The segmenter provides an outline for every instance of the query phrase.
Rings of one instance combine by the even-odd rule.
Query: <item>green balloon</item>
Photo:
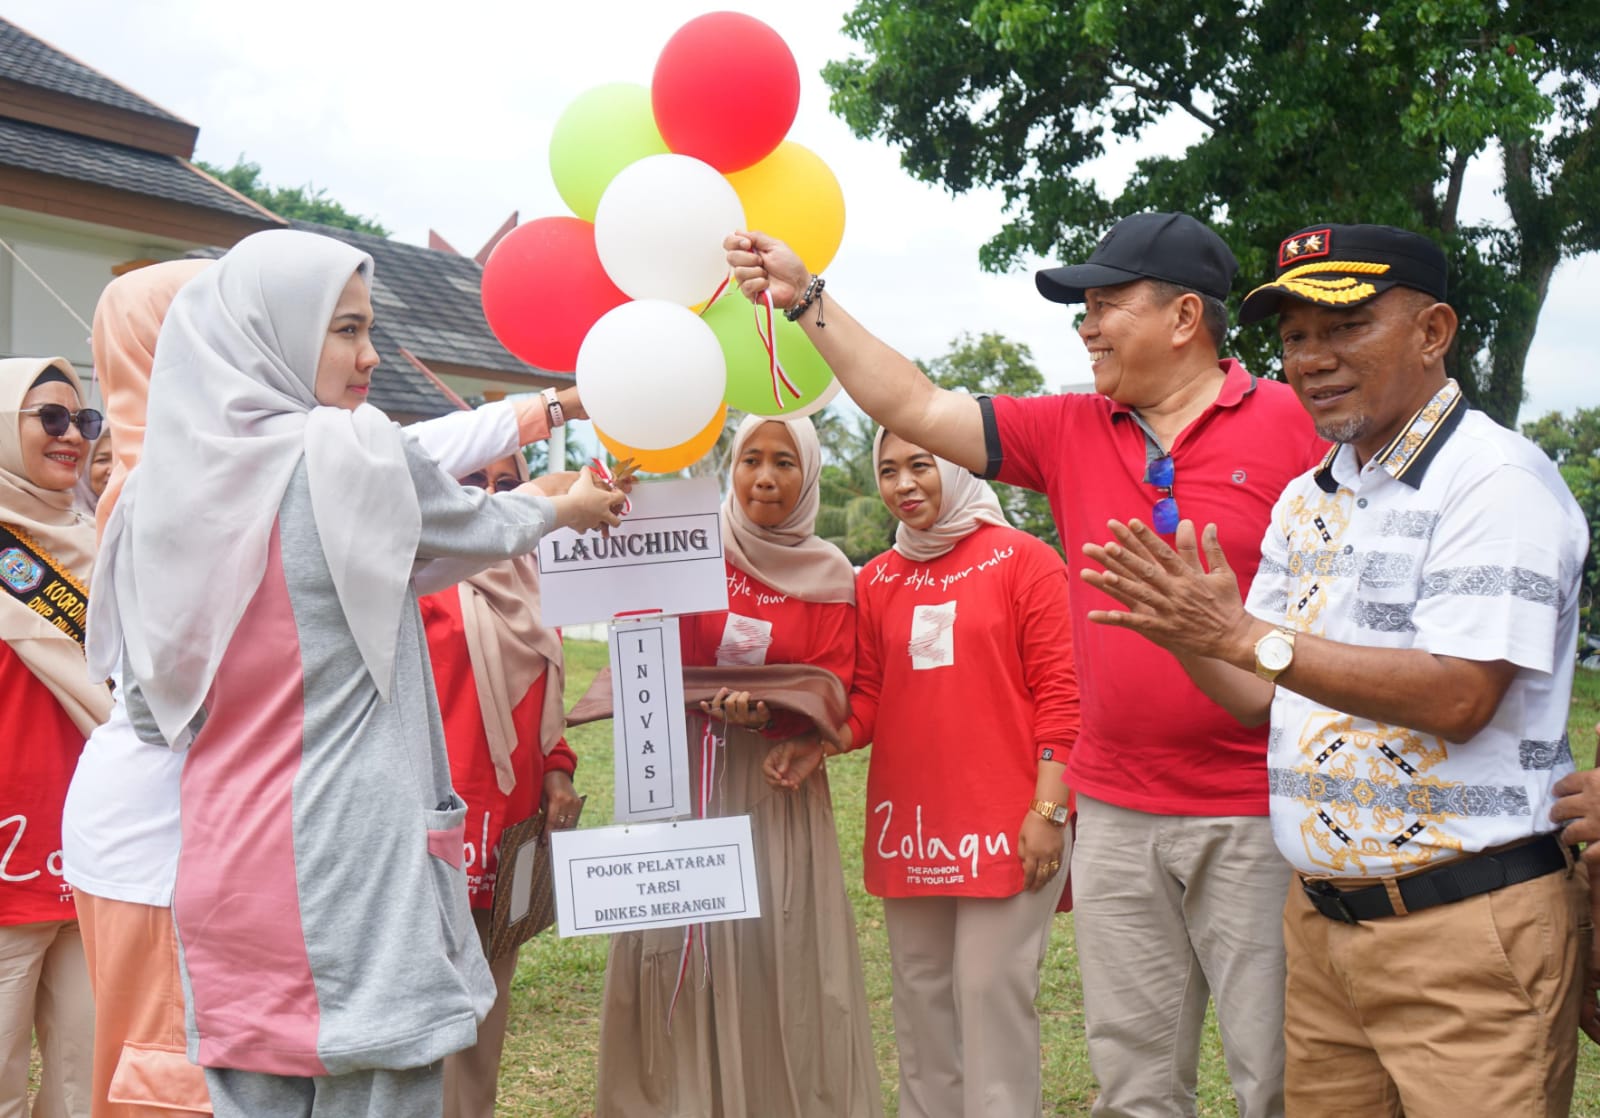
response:
[[[650,91],[644,86],[631,83],[613,83],[592,88],[571,101],[558,120],[551,138],[549,157],[552,178],[562,198],[576,216],[592,223],[602,194],[619,171],[645,157],[669,152],[654,122]]]
[[[801,393],[797,399],[780,380],[781,408],[775,400],[768,356],[757,329],[757,312],[743,296],[731,291],[703,313],[702,318],[717,336],[727,362],[727,389],[725,399],[730,407],[751,414],[782,417],[816,400],[832,384],[834,374],[800,327],[775,312],[773,316],[779,361],[788,379]],[[761,329],[765,329],[765,307],[759,309]]]

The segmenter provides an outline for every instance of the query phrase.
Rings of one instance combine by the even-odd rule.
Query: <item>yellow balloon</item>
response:
[[[600,441],[618,462],[631,457],[640,472],[655,474],[675,473],[695,463],[714,448],[723,429],[727,414],[727,406],[722,405],[714,418],[698,435],[679,446],[658,450],[644,450],[630,447],[612,438],[595,426],[594,431]]]
[[[838,181],[821,157],[799,144],[787,140],[762,161],[749,168],[726,175],[743,204],[747,229],[766,233],[787,243],[813,273],[821,273],[834,257],[842,240],[845,222],[844,197]]]

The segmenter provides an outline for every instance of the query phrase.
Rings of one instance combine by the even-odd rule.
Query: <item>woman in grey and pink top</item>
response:
[[[142,739],[188,750],[181,785],[182,846],[172,909],[183,956],[190,1057],[203,1065],[217,1115],[436,1116],[441,1106],[439,1058],[472,1042],[495,993],[471,924],[462,874],[462,801],[453,793],[412,578],[419,561],[486,564],[532,550],[546,530],[617,523],[613,496],[584,476],[562,497],[474,492],[460,487],[410,438],[364,402],[374,365],[369,256],[341,243],[301,232],[275,231],[248,237],[177,295],[164,324],[151,381],[146,450],[107,526],[91,620],[91,661],[98,671],[121,662],[129,714]]]

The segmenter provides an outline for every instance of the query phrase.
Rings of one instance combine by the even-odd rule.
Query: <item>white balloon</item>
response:
[[[704,430],[721,407],[726,389],[726,362],[716,335],[697,315],[678,304],[661,300],[641,300],[622,304],[603,315],[586,334],[577,358],[576,379],[584,407],[595,425],[617,441],[646,451],[679,446]]]
[[[610,279],[625,293],[636,300],[661,299],[687,306],[709,299],[728,272],[723,239],[745,226],[742,205],[732,185],[710,165],[686,155],[664,154],[641,158],[618,173],[601,196],[594,220],[596,251]],[[607,428],[607,433],[621,440],[622,435]]]
[[[843,387],[836,377],[822,392],[818,397],[796,410],[782,412],[772,418],[792,419],[812,416],[829,406],[840,393]]]

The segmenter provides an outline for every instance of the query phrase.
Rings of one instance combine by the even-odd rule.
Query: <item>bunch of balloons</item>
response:
[[[729,289],[723,239],[734,230],[759,229],[788,242],[814,274],[827,267],[843,239],[844,201],[837,179],[817,154],[785,138],[799,108],[799,72],[792,53],[772,27],[741,13],[715,12],[696,18],[673,34],[658,58],[650,87],[624,83],[601,85],[578,96],[560,116],[550,143],[550,164],[555,186],[574,216],[549,216],[523,223],[500,241],[484,267],[481,296],[487,321],[505,347],[525,362],[553,371],[573,371],[599,438],[615,456],[636,458],[648,472],[676,472],[714,447],[729,408],[762,415],[802,416],[823,408],[839,390],[831,372],[798,325],[756,309]]]

